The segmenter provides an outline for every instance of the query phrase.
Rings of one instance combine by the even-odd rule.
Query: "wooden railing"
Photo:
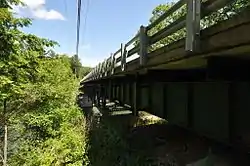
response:
[[[176,3],[171,8],[152,23],[146,27],[145,26],[141,26],[138,33],[130,40],[125,44],[121,44],[120,48],[108,58],[94,68],[82,81],[85,82],[95,80],[106,77],[108,77],[115,74],[115,69],[119,67],[121,68],[121,71],[126,71],[126,67],[129,62],[139,59],[140,63],[138,63],[142,66],[146,65],[148,52],[149,47],[161,40],[168,37],[172,35],[181,29],[186,28],[186,39],[185,50],[188,52],[193,52],[197,49],[199,41],[199,37],[201,29],[200,25],[201,19],[222,8],[236,0],[181,0]],[[167,26],[157,32],[151,36],[147,33],[178,10],[184,6],[186,10],[185,14]]]

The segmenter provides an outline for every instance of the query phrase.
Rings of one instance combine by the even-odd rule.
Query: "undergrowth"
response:
[[[136,126],[152,124],[153,123],[158,123],[155,120],[138,118],[134,119],[132,117],[128,118],[128,121],[124,120],[111,120],[108,116],[103,116],[97,124],[97,120],[90,122],[95,124],[88,125],[89,127],[88,136],[89,140],[88,145],[88,156],[91,166],[148,166],[152,165],[144,154],[134,150],[130,149],[130,144],[127,138],[128,132],[131,128]],[[163,121],[157,121],[160,123]]]

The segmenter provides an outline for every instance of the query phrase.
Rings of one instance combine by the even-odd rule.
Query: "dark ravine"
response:
[[[132,165],[161,165],[192,166],[239,166],[237,165],[246,166],[250,165],[250,156],[246,153],[240,152],[224,144],[220,143],[214,141],[198,135],[197,134],[174,125],[164,123],[164,124],[155,123],[147,125],[151,121],[141,117],[135,117],[129,113],[123,110],[117,111],[115,112],[123,112],[126,114],[119,113],[115,113],[107,109],[98,109],[102,112],[104,112],[104,116],[101,117],[100,126],[104,125],[104,128],[99,128],[99,137],[96,135],[89,138],[98,138],[99,141],[103,142],[104,150],[110,146],[114,149],[118,150],[123,156],[113,156],[105,155],[104,160],[108,160],[111,156],[113,162],[118,157],[123,163],[126,160],[130,161],[130,159],[134,161],[134,157],[141,159],[133,163],[126,163]],[[119,139],[122,141],[108,142],[105,141],[111,141],[110,138],[115,139]],[[144,119],[144,125],[143,123],[135,125],[140,119]],[[107,140],[100,133],[106,133]],[[114,164],[107,161],[103,162],[107,164]],[[111,155],[115,155],[111,151]],[[122,158],[126,156],[129,158]],[[122,144],[126,146],[121,146]],[[111,131],[113,132],[106,132]]]

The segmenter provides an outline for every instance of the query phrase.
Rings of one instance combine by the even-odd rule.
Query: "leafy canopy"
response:
[[[17,0],[10,0],[6,1],[2,0],[0,3],[0,94],[0,123],[1,127],[8,125],[8,165],[22,165],[81,165],[84,160],[87,166],[88,161],[85,155],[85,144],[86,140],[84,130],[84,121],[80,109],[76,106],[75,102],[78,86],[78,81],[75,77],[72,71],[72,63],[67,56],[52,55],[52,49],[57,43],[48,39],[41,38],[35,35],[23,33],[20,29],[31,25],[31,20],[26,18],[16,18],[11,10],[11,5],[16,5],[21,3]]]

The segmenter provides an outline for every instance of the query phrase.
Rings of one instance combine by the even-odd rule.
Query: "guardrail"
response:
[[[200,25],[201,23],[201,19],[235,1],[236,0],[180,0],[171,7],[171,8],[152,23],[146,27],[145,26],[141,26],[138,33],[130,40],[125,44],[121,44],[120,48],[113,54],[108,58],[94,68],[89,74],[84,77],[82,81],[85,82],[95,80],[102,78],[108,77],[115,74],[115,69],[120,67],[122,71],[126,71],[126,67],[128,63],[135,60],[140,59],[140,66],[146,65],[147,61],[147,56],[149,52],[149,47],[165,38],[167,38],[183,28],[186,28],[186,35],[185,50],[188,52],[193,52],[197,49],[199,42],[199,37],[201,29]],[[186,11],[183,16],[182,16],[151,36],[147,33],[159,24],[181,8],[185,8]]]

